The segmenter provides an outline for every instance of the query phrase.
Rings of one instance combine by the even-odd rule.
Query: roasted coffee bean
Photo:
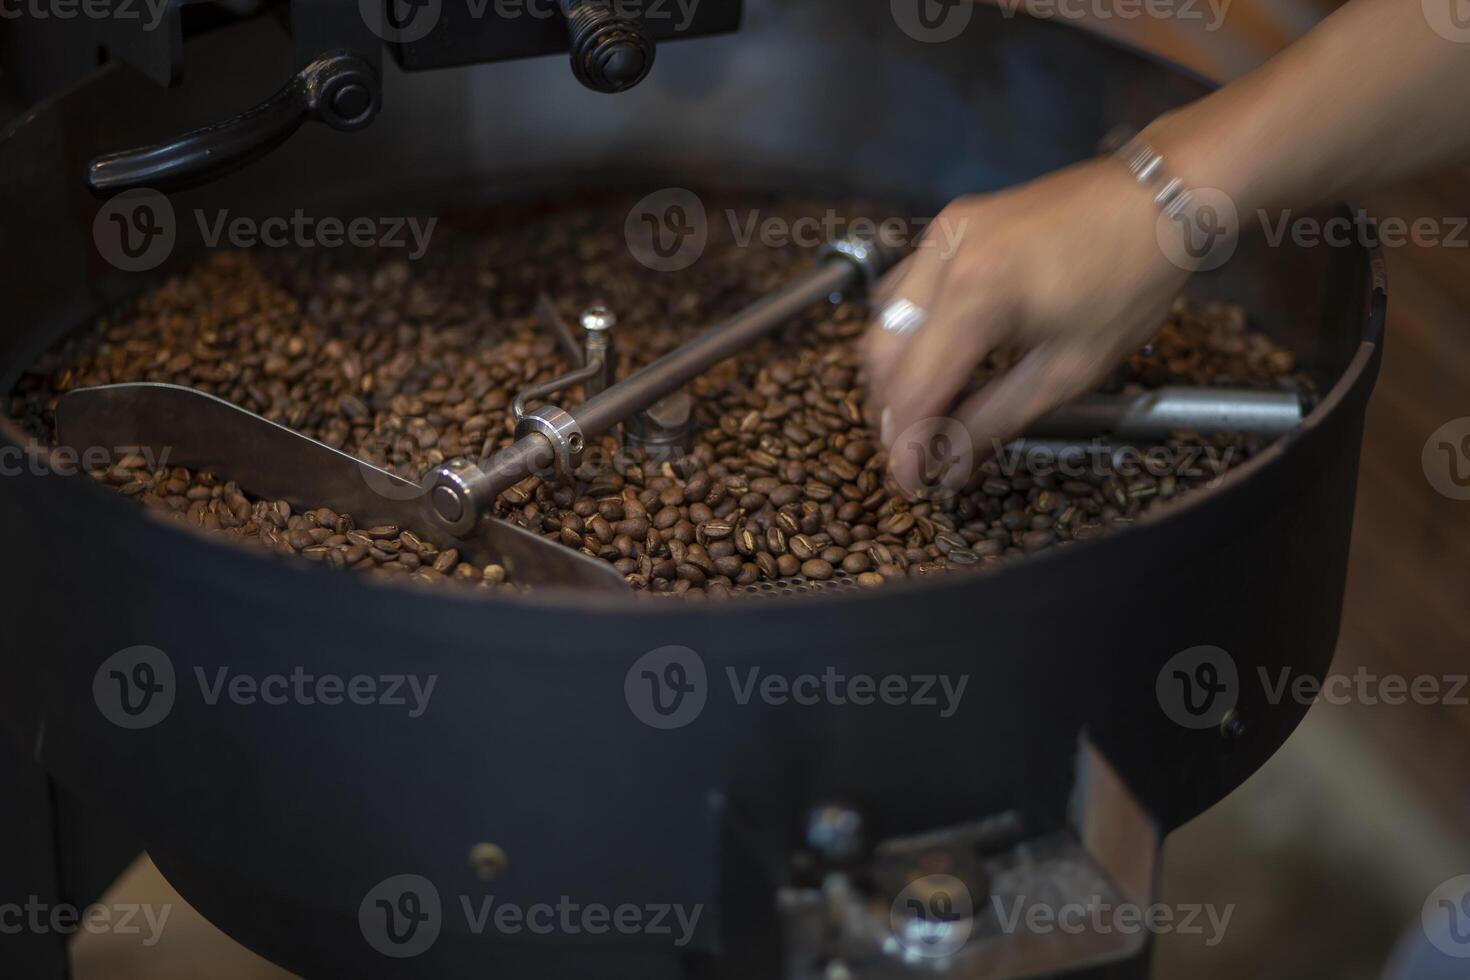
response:
[[[833,566],[828,562],[819,558],[814,558],[801,564],[800,570],[803,575],[813,580],[824,581],[833,577],[834,573]]]
[[[197,386],[414,480],[448,458],[485,456],[510,445],[509,406],[516,393],[567,368],[530,313],[544,289],[571,304],[590,300],[590,283],[615,295],[640,328],[626,337],[620,376],[671,350],[705,323],[758,298],[799,269],[799,250],[749,248],[712,278],[659,276],[614,264],[628,202],[547,209],[525,220],[485,223],[415,264],[389,258],[361,269],[331,254],[220,251],[48,353],[12,390],[11,411],[37,438],[50,439],[51,407],[64,388],[129,380],[159,380]],[[950,566],[991,564],[1126,525],[1160,502],[1194,491],[1219,474],[1182,471],[1205,448],[1237,465],[1265,447],[1262,440],[1177,435],[1163,443],[1169,471],[1127,476],[1102,468],[1068,480],[982,463],[974,487],[947,500],[909,502],[886,477],[886,457],[863,410],[860,346],[867,313],[855,304],[839,304],[816,315],[808,328],[765,340],[691,383],[696,423],[693,452],[684,459],[651,462],[624,451],[611,436],[591,441],[576,480],[561,483],[531,476],[501,495],[496,515],[613,563],[636,587],[688,595],[800,572],[803,562],[824,561],[869,581]],[[361,567],[436,582],[499,585],[404,528],[359,529],[349,516],[319,506],[295,515],[284,501],[254,501],[231,484],[181,468],[149,469],[135,454],[93,475],[148,507],[279,550],[307,553],[333,567]],[[1179,302],[1148,349],[1134,355],[1114,381],[1139,386],[1224,384],[1311,389],[1289,352],[1249,329],[1246,316],[1229,306]],[[765,206],[792,220],[828,207],[794,202]],[[710,252],[733,248],[728,232],[711,228]],[[676,575],[686,563],[703,571],[702,586]],[[976,373],[981,382],[1005,364],[997,358]],[[731,200],[732,213],[749,214],[748,202]]]
[[[962,536],[952,531],[939,532],[934,537],[934,542],[942,554],[947,554],[954,549],[966,547],[966,541]]]
[[[911,513],[906,511],[898,511],[879,521],[878,528],[881,533],[889,534],[900,538],[913,528],[915,519]]]

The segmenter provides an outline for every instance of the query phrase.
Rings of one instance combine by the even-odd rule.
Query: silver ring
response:
[[[885,303],[878,311],[877,318],[880,328],[891,335],[901,338],[912,335],[922,326],[929,316],[929,312],[906,299],[899,298]]]

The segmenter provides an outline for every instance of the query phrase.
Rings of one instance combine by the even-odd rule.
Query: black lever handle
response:
[[[608,0],[560,0],[561,9],[568,24],[572,67],[575,75],[582,84],[598,92],[617,93],[632,88],[644,79],[652,68],[656,52],[655,39],[641,20],[616,14]]]
[[[170,191],[206,182],[256,160],[281,144],[307,120],[316,120],[342,131],[358,130],[371,122],[381,107],[381,84],[375,70],[364,59],[341,52],[323,55],[310,63],[268,100],[232,118],[154,146],[135,148],[98,157],[89,163],[87,179],[93,194],[106,195],[141,187]]]

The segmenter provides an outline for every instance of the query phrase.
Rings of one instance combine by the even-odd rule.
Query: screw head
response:
[[[447,522],[458,522],[464,515],[464,505],[459,495],[451,486],[441,485],[434,489],[432,496],[432,503],[436,513]]]
[[[595,305],[583,311],[580,317],[580,323],[584,330],[594,333],[601,333],[612,329],[617,324],[617,316],[604,305]]]
[[[355,82],[350,82],[341,86],[332,94],[331,101],[333,111],[344,120],[355,120],[368,111],[373,101],[372,94],[365,85]]]

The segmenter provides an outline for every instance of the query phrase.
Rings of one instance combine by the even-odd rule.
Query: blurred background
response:
[[[1465,762],[1470,713],[1466,706],[1318,704],[1281,753],[1237,793],[1169,839],[1162,898],[1172,905],[1199,903],[1233,911],[1224,937],[1212,947],[1205,936],[1166,936],[1158,942],[1155,974],[1161,978],[1292,980],[1368,980],[1382,976],[1400,938],[1417,935],[1420,909],[1437,884],[1470,871],[1470,771]],[[1470,671],[1470,608],[1466,602],[1470,549],[1470,504],[1439,495],[1425,479],[1420,451],[1435,428],[1470,411],[1470,248],[1405,246],[1386,250],[1391,296],[1384,369],[1370,408],[1359,484],[1348,591],[1334,673],[1442,677]],[[221,980],[288,977],[235,944],[190,911],[144,859],[103,900],[173,905],[160,945],[142,949],[133,936],[82,934],[73,946],[78,980],[179,980],[207,976]],[[1335,5],[1324,0],[1199,0],[1201,19],[1088,17],[1090,27],[1222,79],[1241,75],[1304,32]],[[1462,174],[1380,191],[1363,202],[1374,217],[1445,219],[1470,213],[1470,181]],[[1112,0],[1094,0],[1071,8],[1107,9]]]

